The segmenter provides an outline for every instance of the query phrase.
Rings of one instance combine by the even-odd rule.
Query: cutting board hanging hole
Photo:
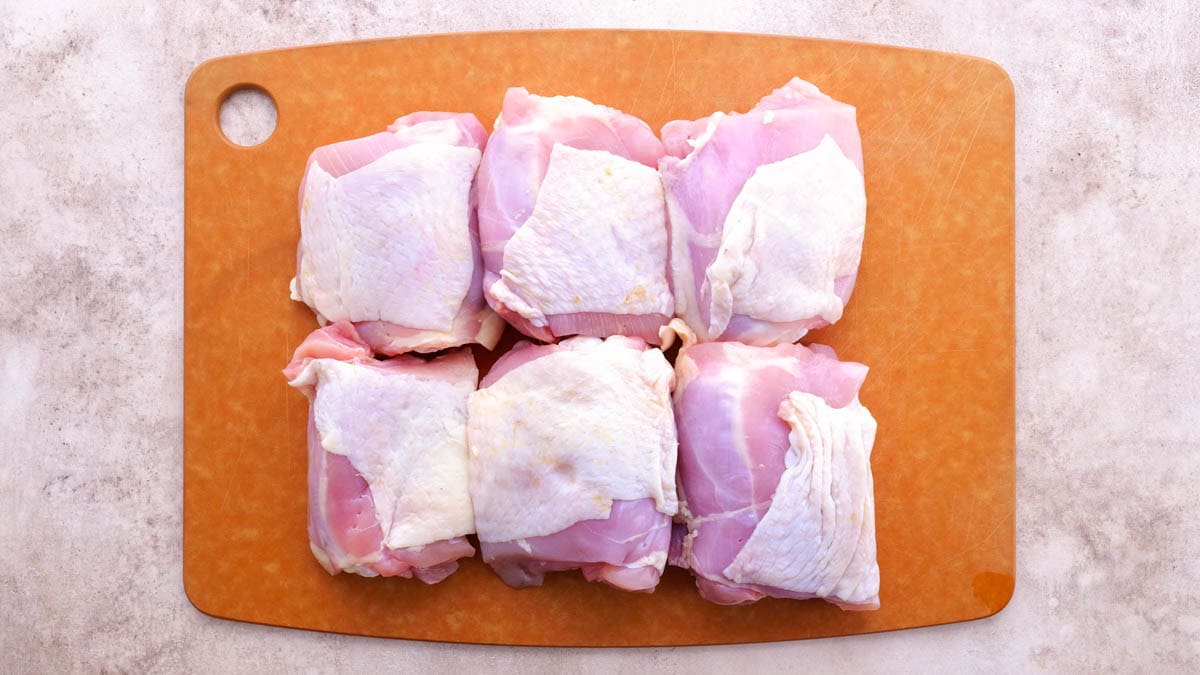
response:
[[[256,146],[267,140],[272,134],[276,126],[278,112],[273,99],[265,90],[255,86],[244,86],[232,90],[220,104],[219,115],[220,129],[227,140],[239,146],[248,147]]]

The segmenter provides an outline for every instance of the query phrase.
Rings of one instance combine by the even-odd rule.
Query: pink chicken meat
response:
[[[659,330],[674,312],[668,269],[668,234],[662,184],[655,168],[665,149],[646,123],[622,112],[575,97],[533,95],[521,87],[508,90],[479,169],[479,219],[484,268],[483,289],[490,305],[523,334],[547,342],[574,334],[590,336],[630,335],[657,345]]]
[[[714,603],[730,605],[751,603],[765,596],[788,598],[822,598],[849,610],[878,608],[879,572],[876,561],[873,486],[869,459],[877,424],[856,396],[868,370],[864,365],[838,360],[830,347],[783,345],[769,348],[730,342],[685,345],[676,361],[678,384],[674,400],[680,447],[678,460],[681,506],[686,531],[677,531],[670,562],[691,569],[701,595]]]
[[[862,247],[866,208],[861,143],[853,107],[825,96],[811,84],[795,78],[766,97],[747,113],[719,113],[694,121],[680,120],[667,123],[661,131],[667,154],[659,164],[669,210],[672,241],[671,263],[677,315],[686,321],[701,341],[734,340],[759,346],[794,342],[810,330],[838,321],[854,287]]]
[[[319,563],[330,573],[347,572],[363,575],[414,577],[432,585],[456,571],[458,559],[475,554],[465,535],[475,531],[467,481],[466,407],[479,375],[470,352],[463,348],[429,362],[407,355],[380,362],[372,358],[367,344],[349,323],[341,322],[315,331],[301,344],[283,374],[310,399],[308,450],[309,531],[311,548]]]
[[[523,342],[497,362],[470,400],[471,489],[483,558],[506,583],[517,588],[541,585],[546,572],[579,569],[589,581],[601,581],[629,591],[653,591],[661,577],[670,545],[671,519],[677,508],[675,481],[676,436],[669,395],[675,377],[661,352],[637,338],[616,336],[603,340],[581,336],[543,347]]]
[[[320,147],[309,157],[299,194],[301,237],[298,248],[297,273],[292,283],[292,297],[309,305],[323,322],[349,321],[375,353],[432,352],[474,342],[493,348],[503,328],[503,321],[485,305],[481,285],[482,274],[473,181],[488,134],[473,115],[422,111],[399,118],[386,132]]]

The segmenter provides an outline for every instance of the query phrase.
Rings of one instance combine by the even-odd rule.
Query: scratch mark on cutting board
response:
[[[871,129],[880,128],[901,114],[907,112],[920,103],[927,95],[931,93],[934,87],[966,65],[962,62],[956,62],[937,76],[931,78],[923,88],[908,96],[903,105],[894,107],[891,113],[879,121],[871,125]]]
[[[939,169],[946,149],[955,136],[954,132],[958,129],[967,110],[965,105],[958,109],[958,113],[951,124],[939,127],[936,133],[937,141],[932,155]],[[923,220],[932,194],[932,189],[925,189],[917,208],[914,220],[919,222]],[[928,117],[935,123],[939,117],[945,101],[940,99],[934,113]],[[942,206],[935,222],[939,223],[945,210],[945,202],[943,198]]]
[[[832,69],[821,76],[825,79],[830,79],[840,71],[857,61],[862,51],[856,47],[849,57],[841,61]]]
[[[967,554],[979,548],[991,540],[1002,527],[1011,522],[1014,514],[1014,509],[1009,509],[997,517],[994,525],[984,536],[976,540],[962,550],[958,563],[960,566]]]
[[[642,68],[641,77],[637,86],[632,104],[632,108],[631,112],[634,114],[640,114],[639,102],[645,87],[646,78],[651,69],[658,45],[658,41],[656,40],[651,43],[645,63]]]
[[[935,222],[940,223],[949,204],[950,198],[961,176],[964,167],[977,138],[978,134],[997,89],[1000,85],[996,85],[991,91],[978,113],[978,119],[959,162],[953,179],[942,200],[942,208]]]
[[[660,111],[659,116],[665,119],[673,108],[676,92],[676,68],[678,52],[678,43],[675,34],[670,34],[671,48],[671,61],[667,72],[666,79],[667,84],[660,95],[658,106]],[[663,103],[665,99],[667,101],[666,110],[663,110]],[[670,92],[668,99],[667,90],[669,86]]]

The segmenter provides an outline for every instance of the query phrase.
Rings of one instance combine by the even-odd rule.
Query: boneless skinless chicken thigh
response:
[[[375,353],[432,352],[472,342],[494,347],[504,322],[485,305],[480,284],[483,272],[480,259],[473,182],[488,133],[471,114],[421,112],[401,117],[384,132],[319,148],[310,155],[300,190],[300,225],[297,273],[292,285],[293,298],[307,303],[323,322],[350,321]]]
[[[408,355],[377,362],[351,324],[341,322],[313,332],[299,347],[284,373],[290,385],[303,391],[310,400],[308,432],[308,525],[311,549],[322,566],[332,574],[344,571],[369,576],[414,576],[427,583],[436,583],[456,571],[458,558],[473,556],[474,549],[464,536],[474,531],[474,518],[469,494],[466,437],[468,397],[476,386],[478,372],[471,354],[465,347],[428,362]]]
[[[655,167],[664,152],[662,143],[644,122],[624,113],[575,97],[541,97],[518,88],[508,90],[479,169],[479,222],[485,272],[482,284],[489,304],[523,334],[548,342],[574,334],[602,337],[619,334],[639,337],[653,345],[659,342],[658,331],[672,316],[674,308],[668,275],[668,236],[662,184]]]
[[[873,486],[870,459],[877,424],[856,396],[868,370],[865,365],[839,361],[831,348],[819,345],[750,346],[734,342],[690,344],[693,338],[687,334],[676,362],[675,410],[678,428],[681,511],[686,525],[686,536],[676,540],[671,562],[691,569],[703,597],[718,604],[743,604],[768,596],[790,598],[823,598],[846,609],[878,608],[879,571],[876,563]]]
[[[671,224],[673,285],[677,312],[703,340],[733,340],[760,346],[795,342],[810,330],[838,321],[854,286],[863,241],[866,201],[862,172],[862,153],[854,108],[830,98],[808,83],[795,78],[746,113],[717,113],[696,121],[672,121],[661,129],[667,153],[660,164]]]
[[[540,585],[546,572],[580,568],[588,580],[600,580],[629,591],[652,591],[658,583],[670,548],[671,518],[677,511],[675,480],[676,438],[670,393],[675,375],[661,352],[638,338],[616,336],[606,339],[575,337],[554,345],[521,344],[498,361],[471,397],[469,431],[471,492],[483,558],[507,584],[516,587]]]

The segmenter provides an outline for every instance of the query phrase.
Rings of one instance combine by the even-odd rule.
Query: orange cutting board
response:
[[[212,616],[298,628],[414,639],[528,645],[679,645],[783,640],[873,632],[982,618],[1000,611],[1011,596],[1014,580],[1014,94],[1010,79],[995,63],[958,55],[835,41],[731,34],[581,30],[428,36],[319,46],[219,58],[199,65],[186,86],[185,279],[184,584],[193,605]],[[866,170],[869,221],[857,288],[841,323],[810,336],[872,369],[860,396],[879,421],[873,457],[882,609],[848,613],[819,601],[766,600],[746,607],[719,607],[700,600],[687,573],[671,568],[653,595],[630,594],[583,581],[579,573],[552,574],[541,589],[508,589],[475,557],[442,584],[325,574],[310,554],[306,532],[306,400],[286,385],[280,370],[316,321],[307,307],[287,299],[298,237],[297,191],[307,155],[315,146],[377,132],[401,114],[421,110],[470,111],[487,124],[496,118],[506,86],[522,85],[539,94],[575,94],[638,115],[656,129],[671,119],[702,117],[716,110],[744,110],[796,74],[858,109]],[[231,145],[219,131],[218,108],[230,91],[248,84],[268,92],[278,106],[277,130],[252,149]]]

